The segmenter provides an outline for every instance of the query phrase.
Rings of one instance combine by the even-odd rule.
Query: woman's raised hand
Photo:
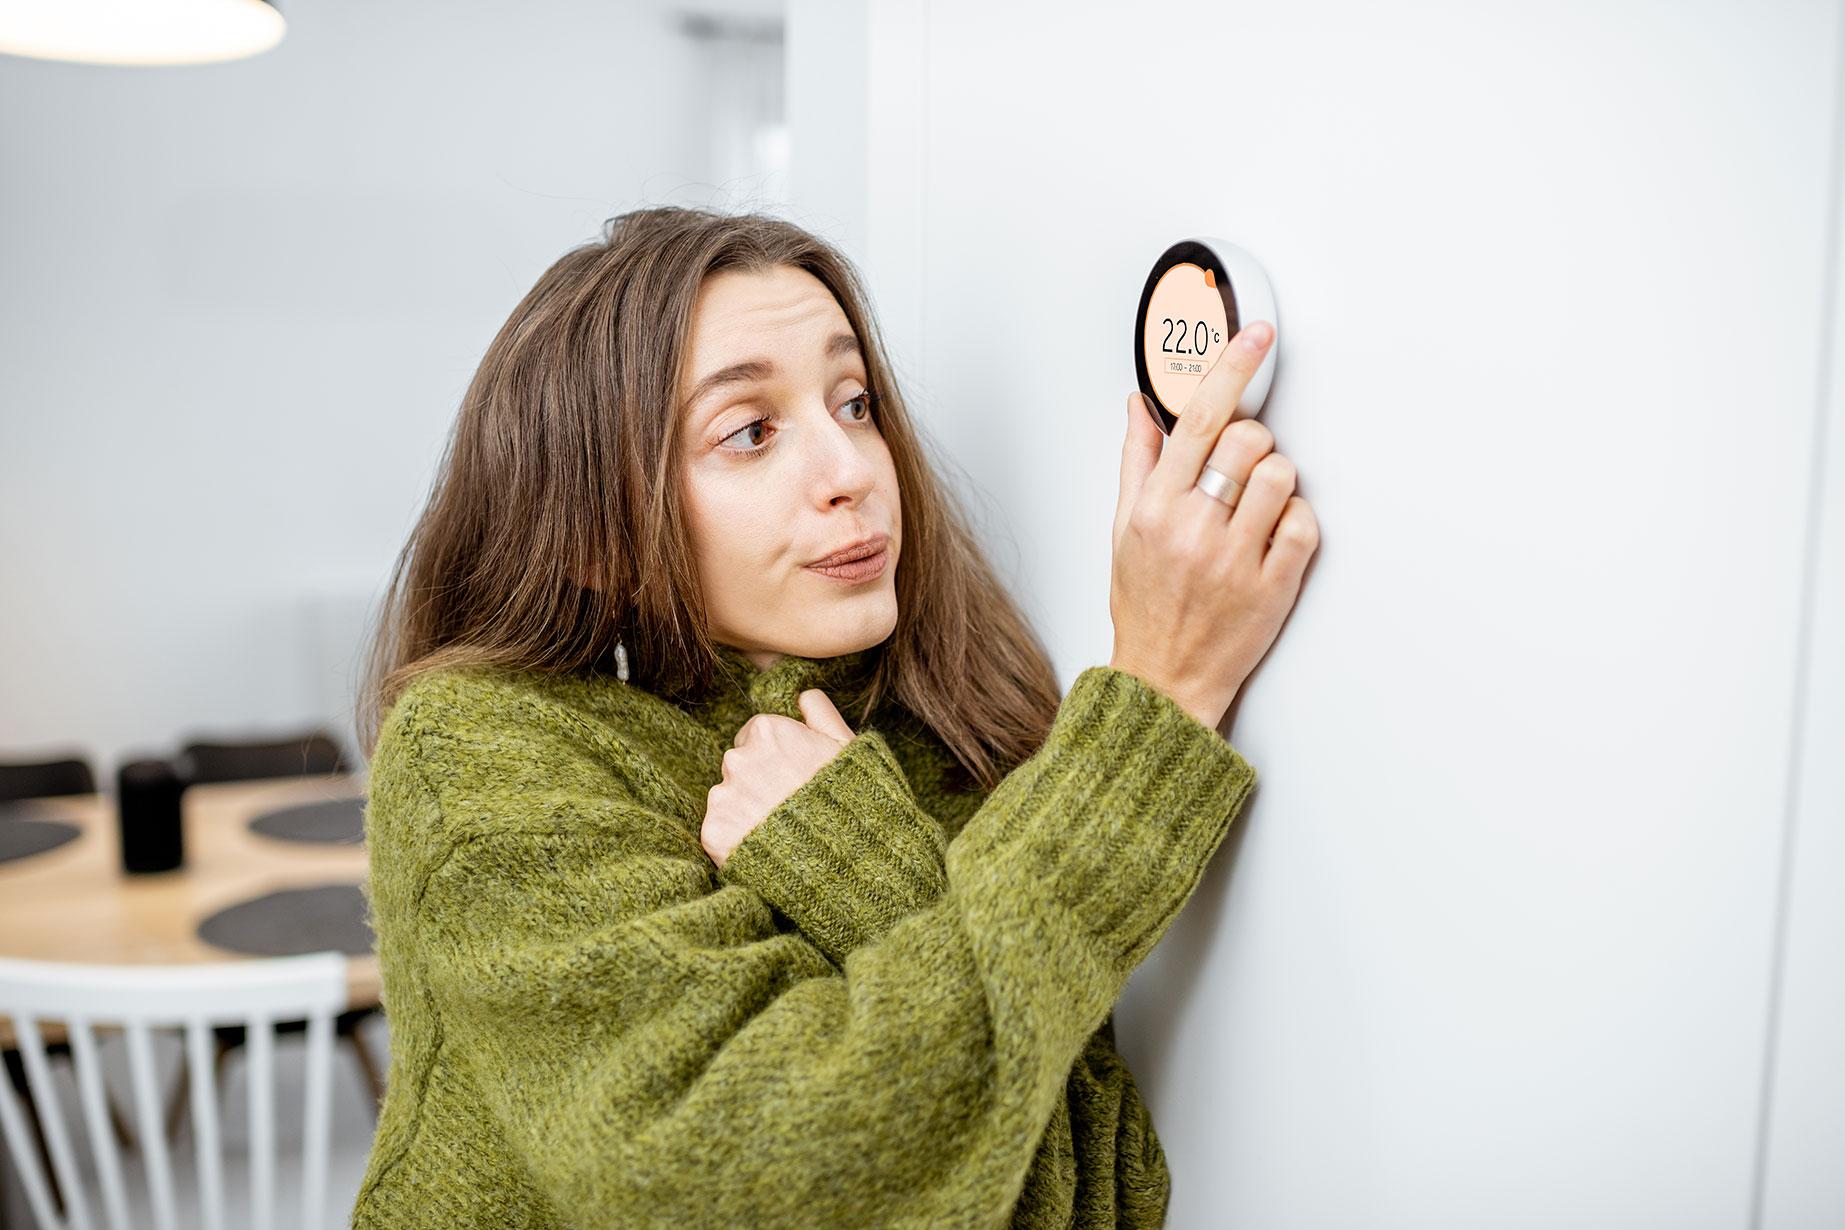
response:
[[[801,692],[798,702],[805,721],[798,721],[778,714],[758,713],[745,722],[722,759],[722,780],[710,789],[699,841],[720,869],[735,849],[768,815],[844,747],[855,735],[824,691],[816,688]]]
[[[1207,373],[1166,437],[1137,393],[1128,398],[1130,420],[1122,458],[1120,495],[1114,524],[1110,608],[1116,636],[1110,666],[1134,674],[1161,690],[1205,724],[1215,728],[1249,674],[1272,645],[1298,594],[1305,566],[1319,543],[1317,520],[1306,500],[1293,494],[1297,470],[1287,458],[1273,450],[1273,435],[1256,419],[1232,419],[1237,404],[1273,337],[1273,325],[1259,320],[1243,326]],[[1244,484],[1225,493],[1234,507],[1196,487],[1205,464]]]

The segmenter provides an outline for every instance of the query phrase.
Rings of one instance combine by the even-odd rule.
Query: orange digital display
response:
[[[1232,334],[1214,271],[1189,261],[1173,264],[1159,278],[1148,301],[1142,341],[1145,372],[1160,402],[1174,416],[1180,413]]]
[[[1195,236],[1172,243],[1156,259],[1143,282],[1132,328],[1132,350],[1140,401],[1162,432],[1171,434],[1189,401],[1198,393],[1205,375],[1218,363],[1231,339],[1249,322],[1265,321],[1278,327],[1275,299],[1268,277],[1252,255],[1240,246],[1211,236]],[[1238,397],[1231,417],[1256,417],[1267,400],[1275,369],[1276,346],[1273,342]]]

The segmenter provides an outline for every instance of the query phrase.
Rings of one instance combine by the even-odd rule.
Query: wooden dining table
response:
[[[73,824],[80,836],[42,853],[0,862],[0,955],[76,963],[121,965],[218,962],[262,959],[207,944],[196,934],[201,921],[223,909],[276,891],[339,883],[362,884],[368,876],[368,857],[365,845],[285,840],[250,831],[249,821],[267,812],[297,805],[365,796],[366,776],[341,774],[201,784],[188,787],[182,795],[183,865],[171,871],[128,874],[122,868],[117,810],[112,798],[98,794],[32,799],[33,818]],[[375,952],[346,957],[348,1010],[379,1006],[380,976]],[[0,1048],[14,1045],[12,1022],[0,1015]]]

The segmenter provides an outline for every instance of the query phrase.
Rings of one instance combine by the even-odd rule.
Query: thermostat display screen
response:
[[[1178,415],[1222,350],[1232,332],[1227,321],[1224,303],[1214,275],[1196,263],[1184,262],[1173,265],[1160,278],[1148,302],[1143,340],[1145,367],[1158,398],[1172,414]]]

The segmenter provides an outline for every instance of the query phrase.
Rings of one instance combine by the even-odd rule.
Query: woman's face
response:
[[[826,658],[879,644],[896,628],[895,577],[901,538],[900,500],[893,462],[866,400],[867,372],[852,327],[826,286],[807,271],[783,265],[764,272],[723,271],[706,278],[695,303],[690,343],[679,385],[684,494],[714,639],[743,651],[764,669],[783,653]],[[869,536],[888,535],[882,569],[865,580],[842,579],[816,570],[809,564]]]

